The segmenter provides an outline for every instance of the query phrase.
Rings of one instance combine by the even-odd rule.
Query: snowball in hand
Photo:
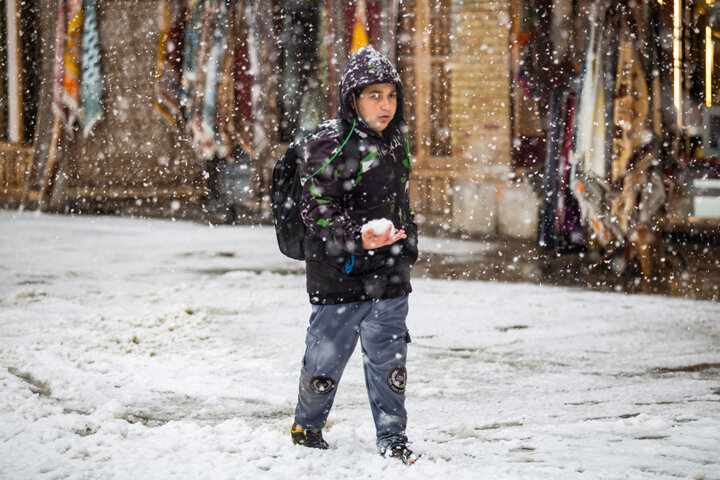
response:
[[[395,229],[391,221],[385,218],[370,221],[363,225],[361,229],[363,233],[369,229],[373,229],[374,236],[379,236],[385,233],[389,227],[391,228],[390,235],[392,235],[395,233]]]

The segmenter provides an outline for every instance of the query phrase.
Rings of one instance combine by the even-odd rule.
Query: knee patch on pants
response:
[[[311,391],[317,394],[328,394],[334,389],[336,384],[335,380],[329,377],[319,376],[315,376],[310,381],[310,387]]]
[[[390,389],[394,392],[398,394],[404,394],[406,386],[407,380],[407,372],[404,366],[396,366],[391,368],[387,378],[388,385]]]

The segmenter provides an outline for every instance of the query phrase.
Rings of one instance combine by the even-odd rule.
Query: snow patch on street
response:
[[[177,479],[266,478],[270,479],[489,478],[719,478],[720,415],[720,304],[654,296],[630,296],[533,285],[415,279],[410,301],[407,407],[409,414],[408,435],[423,458],[410,468],[377,455],[359,351],[349,363],[324,435],[332,448],[324,452],[293,446],[289,437],[309,309],[301,263],[284,258],[277,250],[272,227],[212,227],[193,223],[90,216],[75,217],[0,210],[0,479],[54,478]],[[482,250],[481,245],[422,238],[447,254]]]

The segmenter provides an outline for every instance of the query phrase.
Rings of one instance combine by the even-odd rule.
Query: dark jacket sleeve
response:
[[[418,257],[418,230],[417,226],[414,221],[410,221],[404,228],[405,232],[407,236],[404,242],[405,247],[410,260],[414,264]]]
[[[301,208],[303,221],[310,232],[323,240],[332,242],[348,253],[358,255],[365,253],[362,243],[360,231],[361,227],[351,220],[343,209],[343,198],[345,194],[345,185],[351,186],[350,181],[343,172],[342,156],[338,155],[331,163],[327,163],[341,146],[335,138],[321,136],[309,140],[306,145],[306,161],[302,166],[300,171],[303,187],[302,191]]]

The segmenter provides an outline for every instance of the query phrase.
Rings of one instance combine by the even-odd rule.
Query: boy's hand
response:
[[[399,240],[406,238],[405,232],[401,229],[396,231],[394,235],[390,234],[392,226],[388,226],[387,230],[382,234],[376,237],[373,229],[369,229],[362,233],[362,245],[365,250],[371,250],[395,243]]]

